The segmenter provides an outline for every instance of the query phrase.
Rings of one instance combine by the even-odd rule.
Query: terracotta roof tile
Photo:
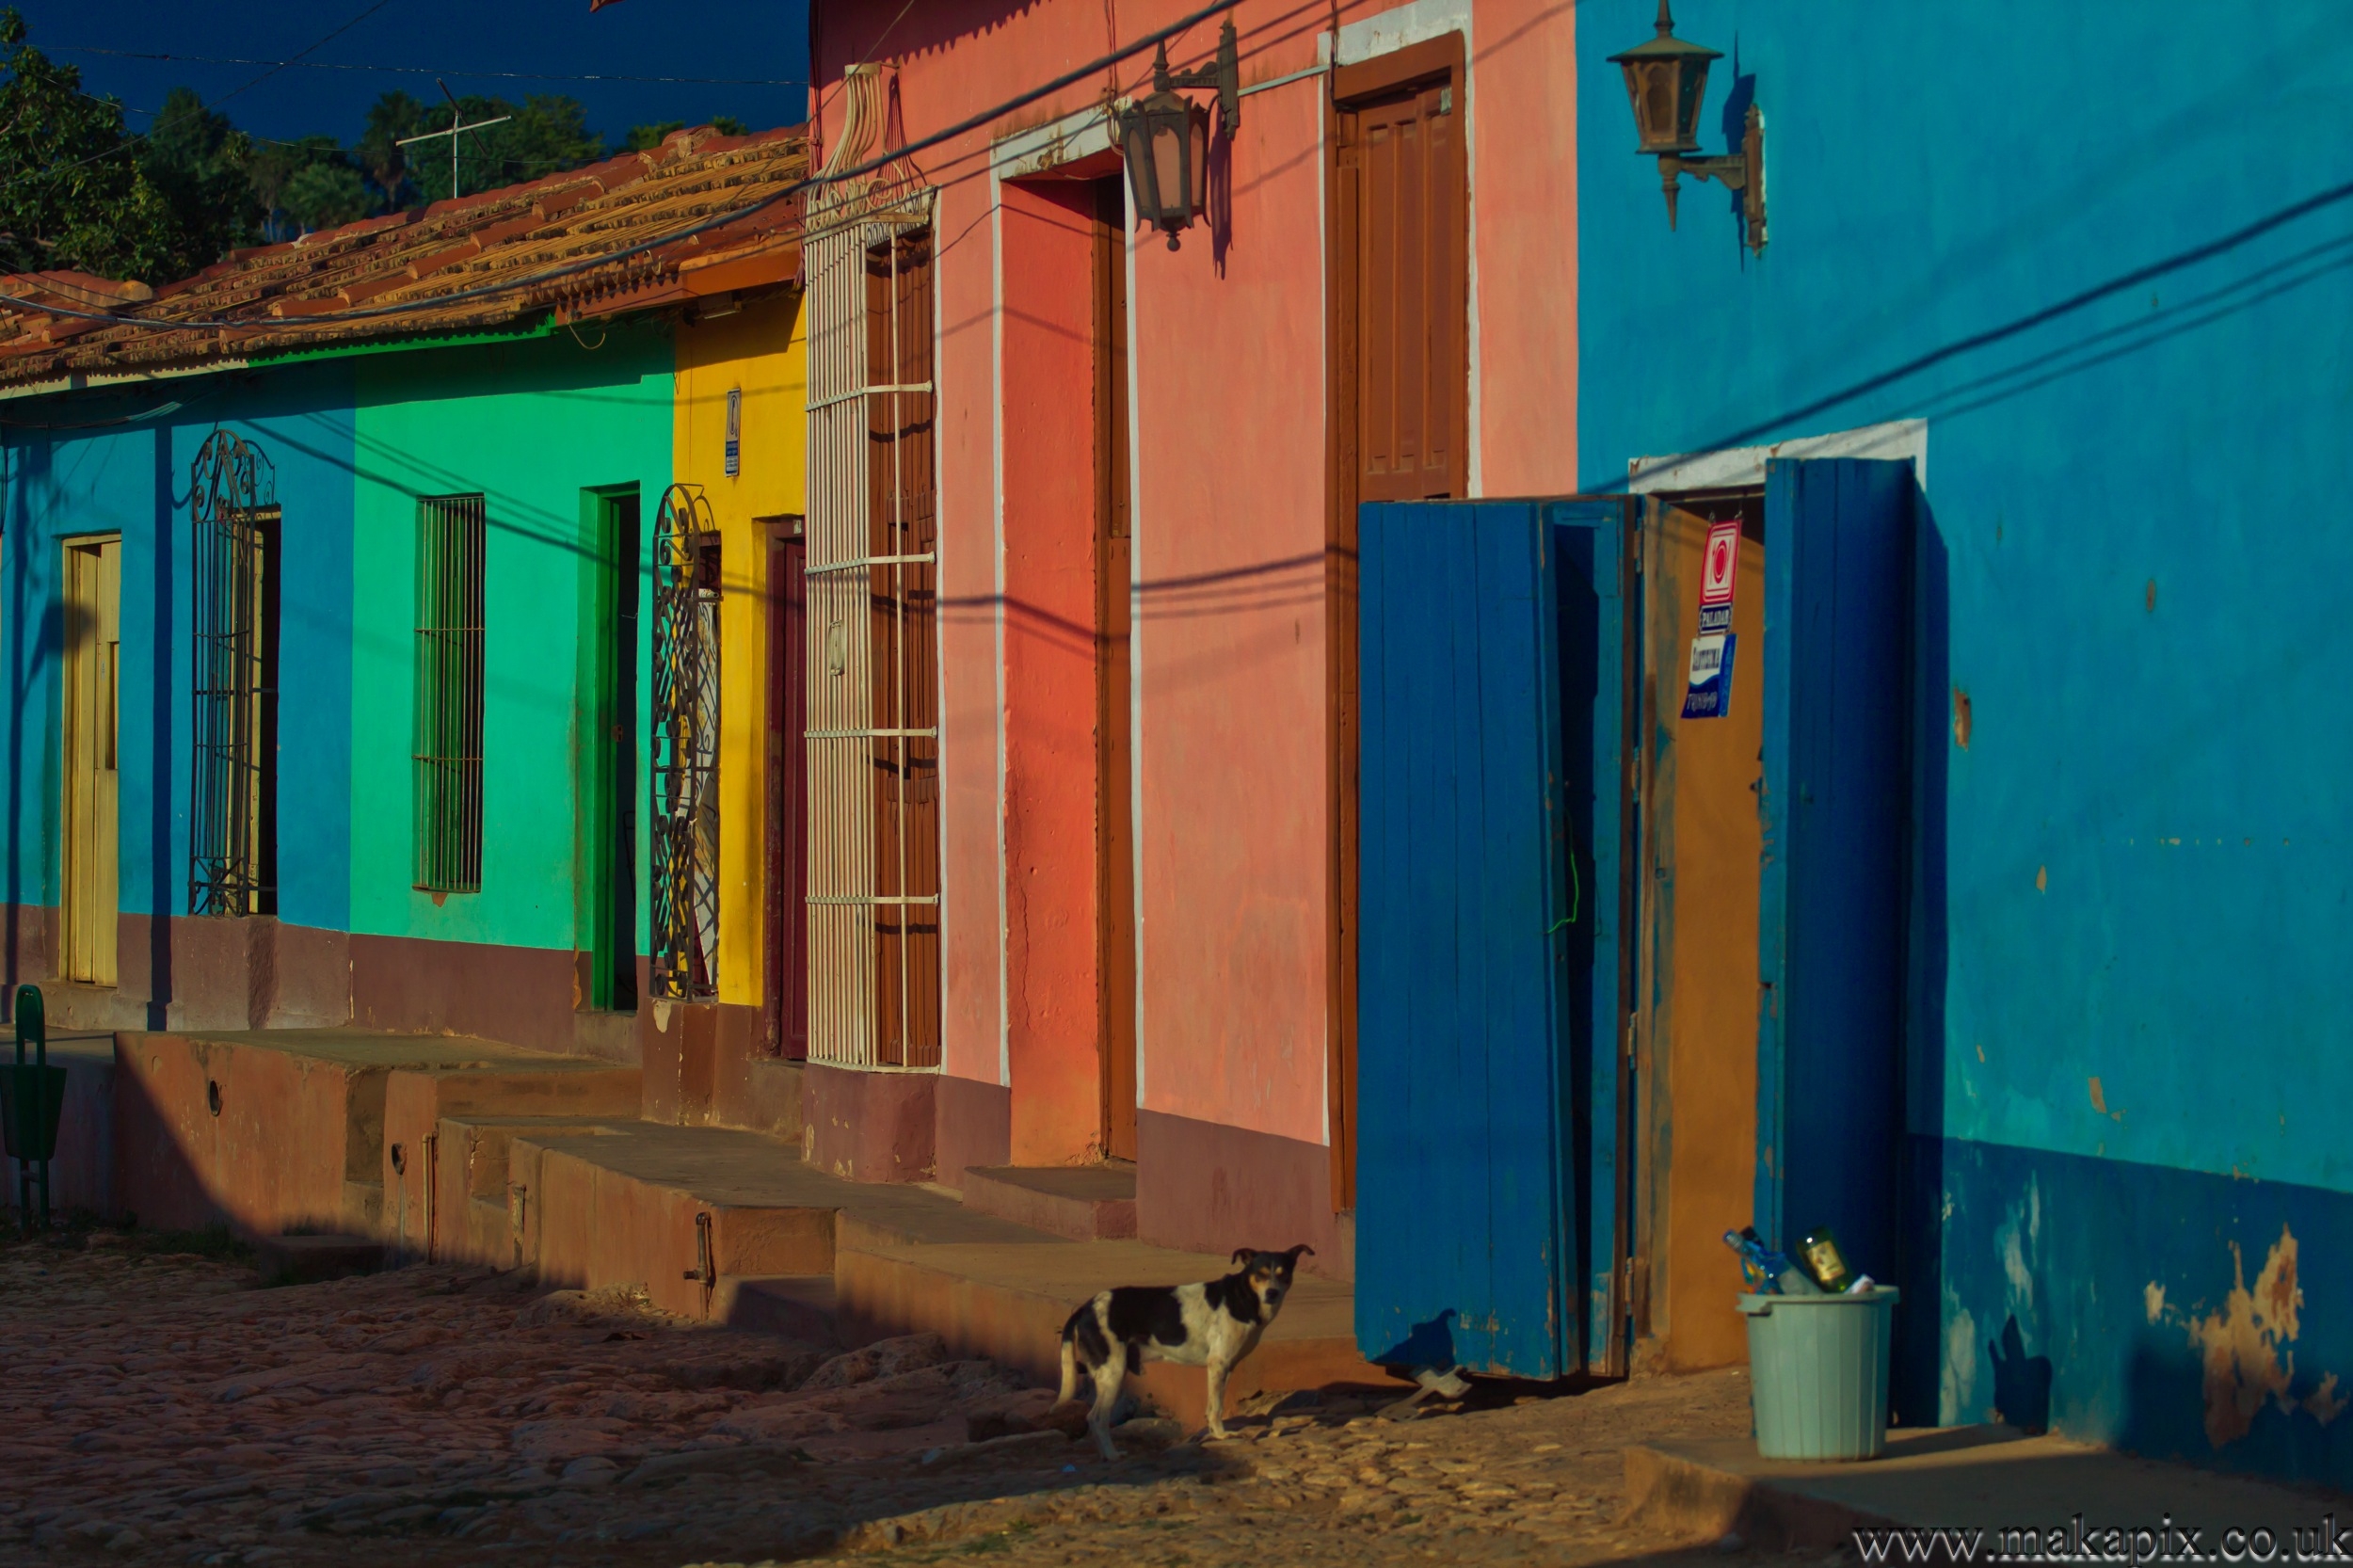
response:
[[[154,288],[65,271],[0,275],[0,292],[30,303],[0,306],[0,385],[41,381],[78,372],[123,371],[516,323],[539,314],[607,316],[786,280],[798,270],[801,197],[776,199],[808,173],[808,141],[800,126],[728,137],[706,127],[672,133],[659,148],[416,210],[382,215],[284,243],[236,251],[193,276]],[[54,313],[58,307],[190,324],[169,330]],[[397,305],[415,309],[360,320],[334,319],[346,312]],[[664,244],[665,237],[716,218],[712,229]],[[479,297],[451,297],[484,287],[496,291]]]

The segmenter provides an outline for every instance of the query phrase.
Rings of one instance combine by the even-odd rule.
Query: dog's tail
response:
[[[1065,1322],[1061,1333],[1061,1381],[1060,1389],[1054,1407],[1058,1409],[1074,1401],[1078,1396],[1080,1385],[1080,1373],[1076,1339],[1081,1319],[1092,1311],[1094,1304],[1090,1301],[1077,1309]]]

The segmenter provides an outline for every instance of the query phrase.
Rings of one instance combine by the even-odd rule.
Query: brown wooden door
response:
[[[65,979],[105,986],[117,984],[119,888],[120,582],[120,540],[111,538],[68,544],[64,553],[64,821],[62,878],[62,968]]]
[[[764,962],[768,1050],[792,1061],[808,1057],[808,891],[807,702],[806,539],[796,520],[771,535],[768,567],[769,615],[767,660]]]
[[[1098,910],[1104,1150],[1111,1158],[1136,1158],[1135,926],[1131,795],[1130,540],[1125,196],[1120,179],[1096,181],[1096,396],[1097,499],[1096,566],[1098,648]]]
[[[1451,34],[1340,71],[1335,80],[1331,399],[1333,419],[1328,581],[1331,846],[1331,1050],[1327,1081],[1334,1202],[1342,1210],[1354,1205],[1358,742],[1357,507],[1361,502],[1463,497],[1468,495],[1467,244],[1466,165],[1459,107],[1463,73],[1460,35]]]

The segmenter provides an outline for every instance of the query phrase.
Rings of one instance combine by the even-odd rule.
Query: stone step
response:
[[[384,1086],[379,1141],[383,1233],[395,1261],[439,1257],[439,1216],[459,1212],[442,1200],[440,1167],[460,1158],[460,1149],[441,1144],[440,1128],[445,1119],[485,1117],[634,1120],[640,1096],[640,1070],[595,1059],[527,1054],[445,1064],[407,1065],[391,1068]]]
[[[965,1207],[1032,1228],[1080,1240],[1132,1239],[1137,1233],[1134,1165],[1121,1162],[1070,1167],[969,1167],[962,1189]]]
[[[832,1274],[810,1275],[721,1276],[713,1301],[713,1320],[733,1328],[770,1333],[796,1340],[820,1345],[838,1344],[837,1290]]]
[[[343,1029],[216,1032],[122,1032],[115,1036],[115,1130],[119,1205],[155,1229],[194,1229],[220,1222],[249,1237],[314,1229],[374,1237],[384,1204],[385,1119],[389,1080],[396,1069],[514,1069],[571,1060],[463,1037],[387,1035]]]
[[[797,1337],[825,1321],[845,1347],[909,1333],[938,1333],[956,1354],[995,1358],[1048,1384],[1059,1378],[1059,1331],[1073,1310],[1102,1288],[1123,1284],[1178,1284],[1224,1274],[1227,1260],[1121,1240],[1083,1241],[1012,1223],[932,1188],[848,1182],[806,1165],[790,1144],[757,1134],[714,1128],[616,1122],[511,1132],[508,1183],[524,1189],[522,1254],[545,1284],[584,1288],[642,1286],[662,1308],[713,1321],[766,1321]],[[1282,1315],[1228,1384],[1233,1396],[1352,1384],[1396,1385],[1356,1352],[1349,1286],[1302,1274]],[[1179,1419],[1197,1425],[1203,1417],[1204,1382],[1200,1369],[1154,1364],[1141,1377],[1139,1391]],[[708,1216],[712,1279],[704,1277],[697,1217]]]

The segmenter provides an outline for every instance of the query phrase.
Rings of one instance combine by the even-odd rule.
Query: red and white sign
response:
[[[1730,604],[1734,602],[1740,527],[1737,520],[1714,522],[1710,526],[1705,549],[1699,603],[1704,607]]]

